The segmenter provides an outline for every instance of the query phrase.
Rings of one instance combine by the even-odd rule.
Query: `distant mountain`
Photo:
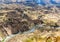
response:
[[[47,5],[48,4],[60,4],[60,0],[36,0],[36,3],[39,4]]]
[[[23,2],[24,3],[28,3],[26,4],[30,3],[28,4],[34,3],[40,5],[38,4],[42,5],[53,4],[60,4],[60,0],[0,0],[0,3],[8,3],[6,4],[11,3],[15,3],[13,2],[18,3]]]

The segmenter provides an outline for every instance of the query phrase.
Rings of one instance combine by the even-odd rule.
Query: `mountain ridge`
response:
[[[33,3],[40,5],[44,5],[51,4],[55,4],[53,5],[58,4],[59,5],[60,4],[60,0],[0,0],[0,3],[8,4],[15,3],[22,3],[20,2],[25,3],[29,4],[28,3],[30,4]]]

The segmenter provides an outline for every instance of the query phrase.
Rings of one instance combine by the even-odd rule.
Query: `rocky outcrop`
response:
[[[33,33],[36,29],[40,31],[41,32],[45,31],[43,32],[48,31],[59,31],[57,30],[59,29],[60,31],[59,27],[60,29],[60,15],[59,17],[60,13],[59,10],[60,12],[60,8],[55,7],[57,6],[51,7],[45,7],[41,6],[40,8],[40,6],[32,7],[23,5],[21,6],[22,5],[12,4],[1,4],[0,17],[0,25],[1,29],[0,27],[1,32],[4,38],[5,37],[9,35],[12,35],[20,33],[24,33],[25,31],[25,34],[28,30],[28,33],[31,33],[31,30]],[[57,28],[59,28],[57,29],[55,28]],[[14,6],[13,7],[13,5],[14,5]],[[4,33],[2,33],[2,32],[3,32]],[[19,39],[20,39],[20,38],[19,37]],[[17,41],[18,41],[18,40],[17,39]]]
[[[9,5],[7,5],[6,7],[2,8],[1,15],[3,13],[4,15],[2,15],[3,17],[1,18],[3,21],[2,21],[3,23],[2,24],[3,24],[3,27],[7,31],[8,34],[14,34],[17,33],[21,31],[22,32],[26,31],[32,28],[32,26],[37,25],[38,24],[39,25],[39,24],[46,24],[46,25],[49,24],[48,26],[50,26],[53,25],[53,28],[55,25],[60,25],[58,24],[59,22],[58,22],[60,19],[59,19],[59,13],[56,13],[54,10],[54,9],[53,9],[54,7],[53,7],[49,9],[47,7],[39,7],[37,8],[37,7],[32,8],[32,7],[25,6],[23,5],[23,6],[21,6],[16,4],[9,4]],[[1,5],[2,7],[5,6],[6,4],[5,5]],[[55,10],[57,11],[56,9],[58,9],[57,6]],[[48,12],[47,14],[46,12]],[[10,31],[8,32],[8,31]],[[13,6],[14,5],[14,6]],[[39,8],[39,9],[38,8]],[[54,12],[55,12],[55,13]],[[56,13],[56,14],[55,14]],[[6,14],[6,15],[5,15]],[[3,19],[2,18],[3,18]],[[10,32],[10,33],[9,33]]]

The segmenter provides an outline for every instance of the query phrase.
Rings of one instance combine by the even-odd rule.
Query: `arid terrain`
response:
[[[48,7],[46,6],[34,6],[36,7],[27,6],[20,4],[22,5],[18,4],[0,4],[0,41],[3,42],[60,42],[60,8],[55,6]]]

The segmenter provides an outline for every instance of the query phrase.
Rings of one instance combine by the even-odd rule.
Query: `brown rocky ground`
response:
[[[22,33],[32,30],[34,28],[35,31],[37,29],[41,32],[46,31],[59,31],[60,29],[60,11],[59,13],[60,9],[60,8],[58,8],[55,6],[51,7],[51,8],[40,6],[33,7],[22,5],[18,5],[20,4],[16,5],[18,4],[1,4],[0,7],[1,5],[0,10],[0,26],[1,34],[5,36],[2,37],[6,36],[4,37],[11,35],[16,34],[20,32]],[[17,42],[21,42],[19,40],[21,37],[17,38],[15,40],[18,39]],[[14,40],[14,37],[12,41],[9,42],[13,42]],[[41,41],[37,41],[35,42],[39,42]],[[27,32],[29,33],[31,32]],[[14,5],[14,6],[13,7],[13,5]],[[3,33],[2,34],[2,32],[3,32]],[[48,32],[48,33],[49,33],[50,32]],[[38,34],[39,34],[39,33],[38,32]],[[19,35],[20,35],[20,34],[19,33]],[[24,34],[23,33],[23,35],[24,35]],[[26,33],[26,35],[27,35],[27,34]],[[30,34],[28,34],[28,35],[29,35]],[[34,33],[34,35],[35,35],[35,34]],[[25,35],[25,37],[26,37],[26,36]],[[42,40],[42,42],[43,42],[43,41]]]
[[[7,42],[60,42],[60,34],[57,35],[57,33],[60,33],[60,31],[51,32],[53,31],[45,32],[45,31],[41,33],[41,32],[36,30],[36,31],[32,33],[22,34],[17,34],[16,36],[12,37],[9,39],[8,38],[4,41]]]

